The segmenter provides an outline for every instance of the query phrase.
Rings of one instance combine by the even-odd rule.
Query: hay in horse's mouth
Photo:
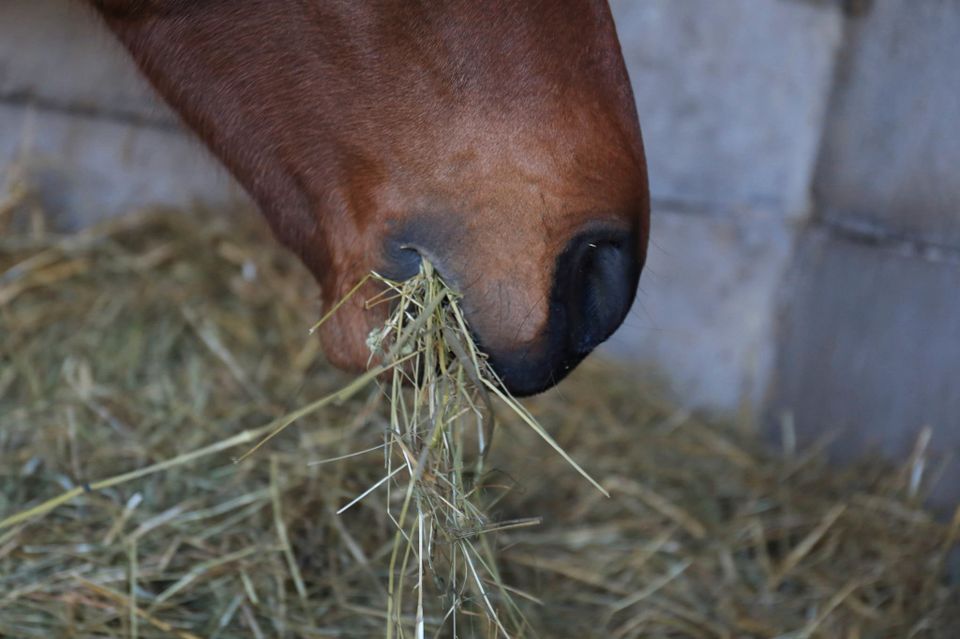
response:
[[[406,616],[414,615],[417,638],[425,635],[424,597],[432,592],[446,601],[445,618],[456,618],[472,600],[471,612],[484,614],[499,634],[509,637],[521,632],[527,624],[513,598],[514,590],[504,583],[499,574],[496,547],[486,538],[487,533],[540,524],[539,517],[497,522],[489,516],[487,506],[495,502],[483,464],[493,438],[495,402],[513,413],[545,441],[604,496],[608,492],[565,452],[529,411],[510,395],[474,341],[460,306],[460,295],[447,285],[427,259],[423,259],[418,274],[401,282],[373,273],[360,281],[312,328],[313,332],[371,278],[381,283],[382,291],[365,302],[368,307],[388,303],[392,309],[384,325],[371,330],[367,342],[371,352],[369,371],[338,392],[296,411],[241,458],[247,457],[297,419],[329,403],[344,401],[372,382],[381,383],[389,402],[389,429],[384,434],[384,476],[337,511],[340,516],[382,486],[386,492],[387,518],[396,529],[388,566],[387,638],[402,634]],[[412,587],[407,578],[412,569],[416,576]],[[409,612],[409,597],[416,597]],[[392,499],[397,490],[402,499]]]
[[[514,412],[602,493],[607,492],[569,457],[522,405],[508,394],[471,335],[460,306],[460,296],[446,284],[427,259],[422,261],[417,275],[400,283],[375,275],[385,292],[371,303],[392,303],[392,311],[384,326],[370,333],[371,357],[389,368],[390,428],[384,439],[387,491],[400,490],[403,495],[398,512],[387,513],[396,528],[389,569],[388,600],[388,638],[401,629],[405,594],[415,595],[416,636],[423,636],[424,620],[423,598],[432,585],[447,602],[447,616],[456,616],[466,600],[478,602],[478,608],[505,637],[522,631],[525,622],[498,570],[496,546],[485,534],[505,529],[539,524],[539,517],[496,522],[487,514],[491,489],[483,462],[493,440],[495,402]],[[412,564],[415,568],[415,588],[404,587]]]

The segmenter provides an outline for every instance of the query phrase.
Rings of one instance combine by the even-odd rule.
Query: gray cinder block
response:
[[[120,45],[83,3],[75,0],[1,0],[0,5],[0,100],[40,104],[67,110],[75,110],[174,125],[177,119],[155,95],[147,82],[140,77],[134,63]]]
[[[841,42],[843,18],[836,2],[813,3],[788,0],[613,0],[611,4],[634,90],[647,147],[653,196],[663,200],[702,203],[715,210],[718,203],[736,206],[751,205],[773,214],[800,216],[807,212],[809,186],[833,75],[835,56]]]
[[[188,206],[198,201],[216,205],[247,201],[241,190],[195,138],[185,132],[174,115],[160,100],[139,73],[128,54],[83,3],[69,0],[3,0],[0,4],[0,178],[23,182],[38,197],[53,223],[63,229],[82,226],[141,207],[153,205]]]
[[[626,322],[602,350],[603,354],[640,365],[640,370],[667,371],[670,388],[684,405],[728,413],[744,406],[755,409],[766,389],[773,349],[774,314],[780,279],[791,253],[791,231],[770,215],[760,214],[748,220],[673,213],[662,209],[654,211],[651,246],[637,301]]]
[[[149,205],[189,206],[198,200],[215,206],[247,201],[240,188],[196,140],[180,132],[100,119],[0,104],[0,179],[0,188],[4,187],[3,181],[22,181],[39,199],[55,225],[62,229],[75,228]]]
[[[801,442],[809,442],[827,432],[840,432],[833,449],[839,459],[848,460],[875,449],[900,460],[909,453],[924,425],[935,429],[930,449],[941,454],[960,454],[960,255],[935,261],[900,247],[880,247],[830,236],[823,232],[810,232],[797,249],[797,271],[790,276],[792,291],[783,321],[774,385],[766,411],[775,430],[781,414],[792,412]],[[955,464],[942,481],[935,498],[944,504],[960,500],[960,464]]]
[[[868,14],[851,22],[849,45],[843,53],[838,85],[824,137],[823,150],[817,170],[815,191],[819,206],[829,219],[880,234],[904,236],[930,243],[960,247],[960,51],[960,2],[953,0],[876,0]]]

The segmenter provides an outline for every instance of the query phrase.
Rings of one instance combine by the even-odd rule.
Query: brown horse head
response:
[[[410,277],[425,257],[461,294],[471,328],[510,390],[525,395],[552,386],[621,323],[632,302],[646,250],[649,208],[644,155],[633,98],[606,0],[101,0],[93,2],[160,92],[252,194],[282,242],[295,251],[316,276],[326,305],[335,303],[371,270],[393,278]],[[343,368],[360,368],[368,362],[366,336],[386,315],[383,306],[368,310],[356,295],[321,329],[328,357]]]

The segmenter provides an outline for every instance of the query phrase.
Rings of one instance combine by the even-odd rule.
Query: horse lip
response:
[[[515,397],[526,397],[538,394],[551,388],[564,379],[587,355],[579,353],[569,353],[562,357],[538,355],[526,351],[514,352],[499,352],[495,351],[488,354],[490,364],[499,378],[504,389]]]

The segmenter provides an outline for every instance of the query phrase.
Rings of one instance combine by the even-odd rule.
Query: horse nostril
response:
[[[391,280],[398,281],[403,281],[413,277],[419,272],[423,255],[416,248],[391,241],[386,244],[384,252],[384,259],[379,274]]]
[[[568,322],[569,348],[578,355],[585,355],[612,334],[624,319],[633,301],[639,275],[639,267],[630,237],[627,233],[606,234],[588,233],[574,239],[561,257],[558,266],[558,296],[564,305]]]

